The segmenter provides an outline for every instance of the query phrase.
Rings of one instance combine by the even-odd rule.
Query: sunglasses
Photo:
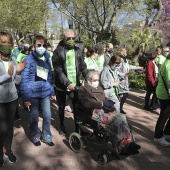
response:
[[[120,62],[116,62],[116,64],[120,64]]]
[[[166,52],[170,52],[168,51],[163,51]]]
[[[67,41],[73,39],[71,40],[75,40],[75,37],[66,37],[66,39]]]
[[[45,49],[46,45],[38,44],[37,45],[36,43],[36,47],[41,47],[42,45]]]

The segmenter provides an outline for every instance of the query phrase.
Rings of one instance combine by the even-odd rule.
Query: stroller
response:
[[[92,110],[90,109],[85,108],[78,102],[77,102],[74,107],[74,115],[75,123],[77,127],[77,132],[74,132],[70,134],[69,139],[69,143],[72,150],[77,153],[81,152],[81,151],[86,145],[84,144],[91,142],[96,145],[100,146],[101,149],[99,153],[96,158],[98,163],[101,165],[103,165],[107,163],[107,158],[106,153],[110,151],[107,148],[107,146],[110,142],[114,148],[114,154],[118,156],[119,159],[122,159],[130,155],[121,155],[118,147],[113,140],[113,133],[107,130],[102,126],[93,118],[92,117]],[[93,132],[88,135],[81,135],[82,128],[80,127],[84,126],[90,128],[92,131]],[[131,127],[130,129],[130,133],[132,138],[132,143],[135,143],[135,139],[132,132]],[[125,146],[123,150],[121,151],[126,150],[126,147]],[[105,108],[108,109],[109,112],[109,108]]]

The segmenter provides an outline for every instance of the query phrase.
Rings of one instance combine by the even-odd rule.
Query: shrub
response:
[[[128,86],[139,89],[146,90],[145,78],[145,74],[138,71],[130,71],[129,74],[129,83],[130,85]]]

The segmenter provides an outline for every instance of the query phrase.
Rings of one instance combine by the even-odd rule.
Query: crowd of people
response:
[[[170,92],[170,83],[169,60],[170,62],[169,48],[165,46],[163,55],[161,47],[157,47],[154,53],[147,55],[140,51],[139,54],[139,66],[130,65],[127,58],[127,50],[123,47],[114,54],[112,42],[107,44],[99,41],[93,48],[89,48],[84,51],[75,45],[75,35],[73,30],[68,29],[64,31],[63,38],[52,53],[52,48],[43,35],[35,35],[33,45],[25,44],[21,41],[18,42],[18,47],[13,48],[13,39],[10,33],[5,31],[0,31],[0,166],[4,165],[3,155],[7,156],[10,162],[14,163],[18,160],[11,150],[13,135],[13,122],[20,120],[20,116],[18,113],[18,96],[22,98],[24,108],[30,111],[30,118],[29,122],[30,132],[30,136],[32,143],[36,146],[40,146],[42,142],[52,147],[54,144],[50,127],[51,125],[51,104],[50,100],[57,100],[60,123],[59,135],[65,136],[67,132],[67,127],[64,122],[65,109],[69,101],[72,105],[74,113],[76,100],[74,91],[80,86],[78,96],[81,104],[87,108],[104,110],[104,106],[112,108],[111,114],[103,114],[104,119],[101,118],[98,123],[102,125],[105,124],[106,129],[112,130],[116,134],[114,140],[120,145],[123,139],[119,133],[123,134],[123,128],[116,131],[112,127],[122,124],[128,128],[128,124],[126,118],[126,113],[123,108],[123,106],[128,96],[129,88],[129,82],[128,78],[130,70],[139,70],[146,75],[146,93],[144,110],[152,111],[156,102],[160,103],[160,114],[156,125],[154,141],[164,146],[169,146],[170,144],[166,139],[170,139],[170,125],[169,118],[170,100],[169,96]],[[98,96],[99,101],[94,101],[83,87],[88,88],[90,92]],[[42,130],[38,126],[38,118],[41,109],[43,117]],[[129,139],[129,135],[125,135],[126,140],[126,144],[133,142]],[[75,123],[75,131],[78,132],[77,126]],[[120,121],[115,125],[115,120]],[[153,94],[151,102],[150,101],[151,94]],[[140,146],[136,144],[136,146],[139,150]],[[86,133],[82,130],[81,134]],[[85,79],[82,81],[82,76]],[[136,154],[139,151],[135,150]]]

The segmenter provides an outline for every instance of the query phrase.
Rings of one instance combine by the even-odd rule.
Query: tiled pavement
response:
[[[110,169],[119,170],[169,170],[170,168],[169,162],[170,154],[170,147],[165,147],[157,145],[153,141],[154,130],[158,115],[153,112],[153,113],[142,110],[144,101],[145,92],[131,89],[128,99],[123,109],[127,112],[127,117],[130,123],[133,127],[134,135],[137,141],[141,146],[140,154],[131,156],[123,160],[119,160],[109,154],[108,155],[108,163],[103,166],[97,164],[95,156],[98,148],[91,146],[92,147],[87,147],[80,153],[74,153],[70,148],[68,142],[68,137],[65,138],[58,135],[58,129],[59,127],[57,110],[54,105],[52,106],[53,110],[52,121],[52,125],[51,127],[53,135],[54,147],[49,147],[42,143],[41,147],[36,147],[30,142],[29,135],[29,127],[28,123],[29,117],[29,112],[24,111],[22,107],[19,109],[22,120],[14,124],[15,127],[14,130],[13,151],[17,157],[17,163],[11,165],[5,157],[5,166],[0,169],[9,170],[112,170]],[[74,129],[74,122],[72,117],[72,113],[66,112],[66,117],[65,122],[67,129],[69,135]],[[42,119],[40,116],[39,126],[41,127]]]

